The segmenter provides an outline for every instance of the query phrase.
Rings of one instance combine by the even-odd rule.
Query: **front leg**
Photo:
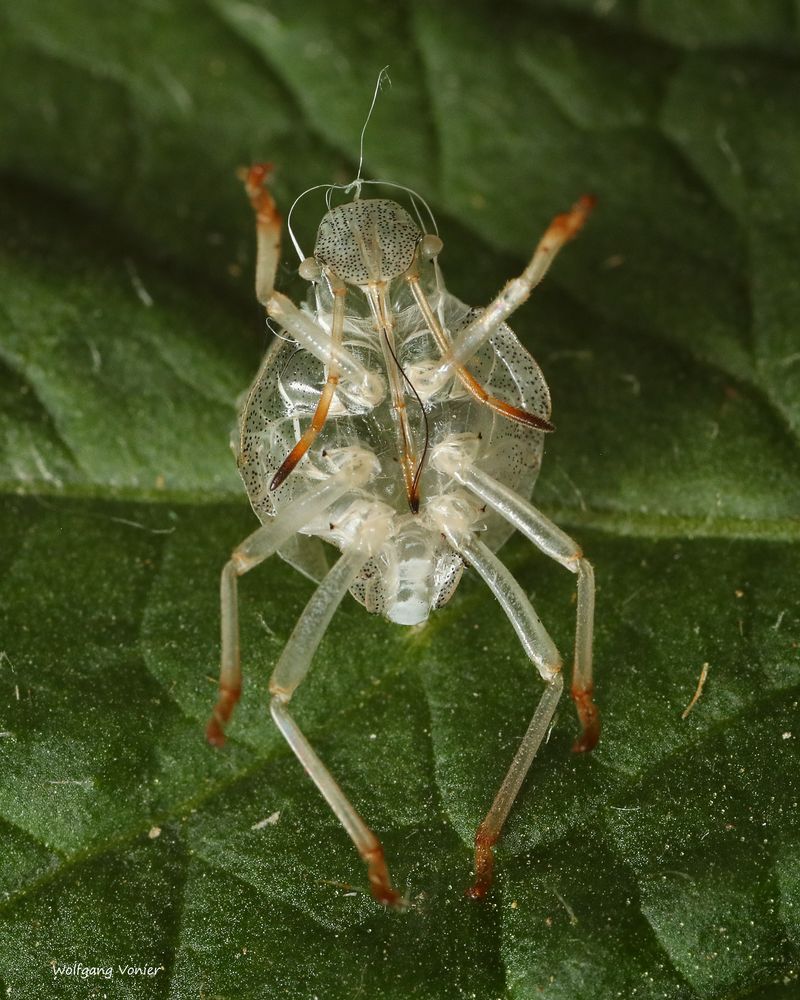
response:
[[[282,220],[274,200],[267,186],[267,182],[272,172],[272,165],[268,163],[259,163],[238,171],[256,218],[257,252],[255,287],[257,299],[265,308],[273,291],[280,257]]]
[[[509,281],[494,300],[456,337],[451,348],[444,356],[436,373],[437,380],[451,374],[455,366],[466,364],[502,323],[527,300],[533,290],[542,280],[559,250],[580,231],[595,203],[595,198],[591,196],[582,196],[569,212],[558,215],[552,221],[539,242],[529,263],[521,275]]]
[[[328,365],[326,380],[310,423],[299,440],[274,475],[270,484],[270,490],[277,490],[293,471],[314,443],[326,423],[340,377],[336,359],[332,357],[331,361]],[[343,283],[332,275],[330,277],[333,294],[333,311],[330,336],[332,347],[337,349],[341,348],[344,321],[346,288]]]
[[[521,409],[501,400],[487,392],[477,379],[462,364],[455,364],[454,370],[465,389],[477,400],[508,419],[545,431],[554,431],[554,426],[544,417]],[[422,288],[416,271],[409,271],[406,280],[441,355],[446,356],[451,349],[452,341],[448,331],[441,324]],[[431,395],[444,383],[437,380],[440,371],[436,370],[427,386],[427,394]]]
[[[297,343],[316,357],[331,371],[336,372],[336,381],[329,380],[334,387],[340,375],[348,380],[353,391],[369,406],[376,406],[384,396],[384,386],[379,376],[367,370],[341,343],[345,290],[340,282],[333,280],[335,299],[334,328],[330,334],[315,319],[299,308],[286,296],[273,290],[280,257],[282,220],[267,185],[272,168],[271,164],[256,164],[239,172],[256,217],[257,247],[256,276],[256,295],[270,317],[280,324]],[[285,470],[284,480],[305,452],[305,445],[293,464]],[[320,415],[319,423],[323,423],[327,413],[327,408]],[[328,396],[334,391],[329,386]]]

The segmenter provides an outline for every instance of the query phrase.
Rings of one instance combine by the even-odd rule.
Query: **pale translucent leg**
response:
[[[396,907],[404,906],[404,900],[392,887],[381,844],[346,797],[343,791],[322,762],[290,715],[287,706],[295,690],[307,674],[314,654],[332,617],[366,559],[364,552],[343,554],[309,601],[284,649],[270,681],[271,711],[273,718],[289,745],[344,827],[366,864],[372,893],[379,902]]]
[[[280,257],[282,220],[273,198],[266,185],[272,169],[271,164],[260,163],[242,170],[240,174],[256,218],[257,253],[255,286],[258,299],[265,307],[272,293]]]
[[[271,172],[271,164],[256,164],[240,173],[256,217],[257,249],[256,272],[256,295],[269,314],[303,347],[329,367],[335,366],[373,406],[379,402],[383,392],[380,378],[366,369],[344,347],[310,316],[295,306],[288,297],[274,291],[274,284],[280,257],[282,220],[266,184]]]
[[[454,366],[466,364],[490,337],[496,328],[526,301],[532,291],[543,278],[557,253],[565,243],[576,235],[584,224],[594,204],[594,198],[584,195],[570,211],[555,217],[539,242],[529,263],[521,275],[509,281],[496,298],[461,332],[455,337],[452,347],[446,352],[436,373],[437,380],[453,373]]]
[[[329,367],[334,364],[350,384],[349,389],[359,393],[367,403],[374,406],[383,398],[385,387],[379,375],[370,371],[356,359],[348,349],[334,339],[312,316],[298,308],[287,296],[274,291],[266,302],[268,314],[304,349],[308,351]]]
[[[362,449],[350,449],[344,457],[343,467],[297,502],[286,508],[246,538],[235,550],[222,571],[220,585],[221,615],[221,662],[218,699],[206,729],[206,737],[214,746],[222,746],[225,740],[224,729],[241,695],[241,678],[237,582],[238,578],[271,556],[286,541],[349,490],[361,485],[369,478],[374,457]]]
[[[546,431],[551,431],[555,428],[547,419],[514,406],[491,395],[486,390],[463,365],[455,364],[451,367],[466,390],[476,399],[494,411],[509,419]],[[441,324],[430,304],[421,286],[418,274],[413,271],[406,275],[406,279],[419,308],[442,356],[446,355],[452,345],[451,337]],[[438,372],[434,372],[433,382],[426,386],[429,395],[443,384],[438,382]]]
[[[530,766],[549,728],[563,689],[560,657],[552,641],[520,586],[506,567],[485,545],[473,537],[457,538],[445,530],[448,540],[485,581],[505,611],[526,653],[536,666],[546,683],[546,687],[508,771],[486,816],[476,831],[475,842],[475,881],[467,893],[471,898],[479,899],[484,897],[491,884],[494,864],[493,849]]]
[[[451,460],[449,465],[445,457],[444,464],[458,482],[470,489],[481,501],[491,507],[512,524],[542,551],[577,575],[577,599],[574,662],[571,692],[582,727],[581,734],[572,747],[575,752],[591,751],[597,744],[600,733],[599,711],[593,701],[592,655],[595,597],[594,573],[591,564],[585,559],[579,546],[566,534],[529,502],[467,461]]]
[[[326,381],[322,391],[310,424],[275,474],[270,484],[270,490],[277,490],[305,455],[316,439],[326,422],[339,380],[339,370],[334,358],[328,366]],[[343,333],[346,287],[338,280],[334,287],[334,300],[331,330],[331,340],[334,347],[340,347]]]

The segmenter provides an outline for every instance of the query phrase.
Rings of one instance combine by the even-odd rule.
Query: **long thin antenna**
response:
[[[364,146],[365,134],[375,107],[378,96],[382,88],[384,81],[391,85],[391,81],[388,75],[388,64],[380,70],[376,82],[371,104],[362,128],[360,136],[360,144],[358,168],[356,177],[349,187],[355,188],[354,201],[360,197],[362,178],[362,172],[364,156]]]
[[[404,191],[411,196],[412,206],[423,231],[428,232],[420,216],[417,200],[424,206],[433,228],[433,232],[439,234],[436,219],[428,203],[417,191],[404,185],[380,179],[366,180],[362,177],[365,135],[379,95],[384,82],[391,84],[387,65],[382,68],[378,75],[372,99],[361,133],[357,174],[354,180],[344,184],[331,183],[313,185],[299,194],[290,208],[287,217],[287,226],[290,238],[301,262],[306,258],[293,231],[292,216],[297,205],[307,194],[324,189],[327,208],[331,210],[331,200],[333,192],[338,191],[348,194],[354,191],[353,200],[359,200],[363,185],[374,185],[393,188]]]
[[[295,208],[300,201],[308,194],[314,191],[324,189],[329,190],[338,185],[324,184],[317,184],[308,188],[296,197],[287,215],[287,227],[290,238],[301,262],[305,259],[305,255],[302,250],[296,237],[292,225],[292,216]]]
[[[292,215],[297,204],[308,194],[314,191],[322,189],[326,189],[326,203],[329,210],[331,206],[331,195],[334,190],[341,190],[347,192],[355,190],[354,201],[360,197],[361,189],[363,182],[362,173],[364,157],[364,149],[365,135],[379,95],[384,82],[391,84],[387,65],[382,68],[378,75],[369,109],[361,131],[358,168],[356,178],[347,184],[324,184],[314,185],[308,188],[297,197],[290,208],[287,218],[287,226],[290,238],[300,260],[306,259],[295,235],[292,225]]]

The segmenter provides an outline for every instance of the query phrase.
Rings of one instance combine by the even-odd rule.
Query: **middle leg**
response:
[[[600,714],[593,700],[593,641],[595,598],[594,570],[575,541],[524,498],[477,467],[469,456],[465,441],[454,438],[442,442],[431,457],[434,465],[471,491],[480,501],[495,510],[542,551],[577,576],[577,598],[574,661],[571,693],[581,725],[581,732],[573,747],[574,752],[590,751],[596,746],[600,735]]]
[[[545,431],[554,431],[554,427],[546,418],[507,403],[490,394],[463,364],[454,364],[455,374],[468,392],[477,400],[508,419]],[[418,274],[412,270],[406,276],[409,287],[442,356],[446,355],[452,346],[452,339],[440,322],[421,287]],[[429,384],[428,391],[434,392],[446,379],[436,379]]]

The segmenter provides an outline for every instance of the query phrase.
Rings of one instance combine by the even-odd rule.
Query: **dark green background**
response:
[[[787,0],[572,0],[508,3],[138,0],[2,0],[0,4],[0,380],[2,434],[0,735],[0,988],[13,997],[512,998],[516,1000],[789,1000],[800,995],[800,827],[798,823],[800,460],[800,138],[797,9]],[[597,569],[596,661],[604,740],[591,758],[569,754],[576,726],[568,704],[526,784],[499,851],[497,889],[484,907],[467,903],[472,836],[531,714],[540,686],[497,606],[472,576],[423,631],[402,630],[345,603],[296,702],[298,719],[384,842],[396,881],[413,903],[401,916],[373,904],[358,856],[267,720],[265,682],[312,585],[276,560],[241,583],[247,690],[225,751],[215,753],[201,738],[216,686],[218,571],[229,549],[254,526],[227,445],[236,405],[267,343],[262,316],[252,300],[252,223],[234,169],[256,158],[275,161],[275,193],[283,206],[308,185],[353,177],[360,129],[379,67],[391,72],[367,134],[365,172],[419,188],[434,208],[446,246],[441,260],[451,290],[479,305],[520,267],[549,218],[587,190],[600,198],[596,214],[513,324],[551,383],[558,433],[550,438],[536,502],[579,538]],[[573,579],[516,538],[502,551],[565,653],[571,649]],[[163,964],[156,980],[53,981],[52,962]],[[307,198],[297,231],[308,246],[322,206]],[[706,661],[710,680],[690,717],[680,719]],[[289,252],[280,287],[298,291]]]

